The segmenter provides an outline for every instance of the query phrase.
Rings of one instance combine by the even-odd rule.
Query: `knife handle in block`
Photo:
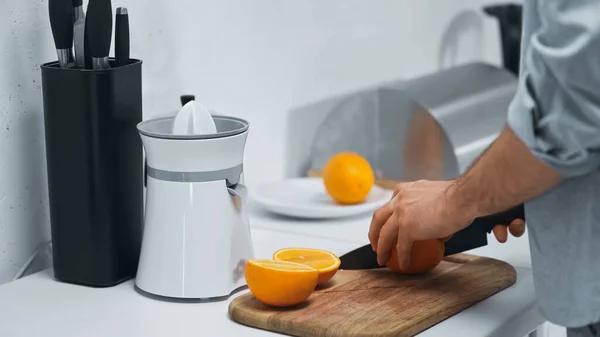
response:
[[[73,42],[73,22],[74,12],[70,1],[66,0],[48,0],[50,24],[55,44],[56,50],[64,50],[72,48]]]
[[[130,37],[129,24],[128,13],[127,9],[123,7],[118,7],[115,20],[115,62],[116,66],[123,66],[129,64],[130,54]]]
[[[113,18],[112,13],[111,0],[90,0],[87,7],[86,24],[86,37],[89,39],[88,44],[92,60],[93,69],[101,69],[109,67],[108,60],[111,42],[112,40],[112,30]]]

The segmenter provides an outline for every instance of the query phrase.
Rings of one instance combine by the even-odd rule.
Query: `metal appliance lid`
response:
[[[358,153],[369,161],[378,180],[410,181],[420,179],[429,179],[434,180],[455,178],[459,173],[457,160],[451,143],[445,131],[429,111],[412,99],[401,90],[390,88],[378,88],[357,93],[344,97],[330,112],[317,131],[312,143],[310,165],[311,170],[320,171],[329,159],[337,153],[349,151]]]
[[[172,125],[175,117],[165,117],[148,120],[140,122],[137,127],[139,132],[145,136],[162,139],[185,140],[192,140],[213,139],[229,137],[244,133],[248,130],[249,124],[246,120],[236,117],[217,115],[213,115],[213,119],[217,130],[217,133],[196,135],[176,135],[172,133]]]

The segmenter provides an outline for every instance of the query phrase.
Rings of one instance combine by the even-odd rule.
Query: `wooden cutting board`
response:
[[[340,270],[329,283],[314,292],[305,302],[291,308],[274,308],[259,302],[250,292],[236,298],[229,304],[229,314],[234,321],[249,326],[293,336],[310,337],[356,337],[361,336],[398,337],[413,336],[512,285],[516,282],[516,272],[512,266],[504,262],[493,259],[464,254],[457,254],[447,258],[428,274],[417,276],[400,275],[386,268],[371,270],[348,271]]]

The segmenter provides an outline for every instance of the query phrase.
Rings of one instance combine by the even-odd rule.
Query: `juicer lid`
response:
[[[145,136],[162,139],[185,140],[192,140],[213,139],[229,137],[244,133],[248,130],[249,124],[246,120],[236,117],[217,115],[213,115],[213,119],[217,130],[217,133],[192,135],[186,134],[182,135],[178,134],[173,134],[172,127],[175,117],[165,117],[148,120],[140,122],[137,126],[138,131]]]

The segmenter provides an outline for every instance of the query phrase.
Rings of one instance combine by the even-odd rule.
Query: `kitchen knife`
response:
[[[84,55],[85,69],[92,69],[92,61],[89,44],[88,24],[88,20],[85,21],[84,38]]]
[[[75,61],[78,67],[85,68],[84,44],[85,26],[85,14],[83,8],[83,0],[73,0],[74,18],[75,21],[73,25],[73,41],[75,53]]]
[[[129,63],[130,53],[130,37],[129,26],[128,13],[127,8],[122,7],[118,7],[116,12],[115,27],[115,62],[116,66],[121,66],[125,65]]]
[[[73,54],[72,50],[73,40],[73,28],[74,14],[71,0],[48,0],[49,10],[49,14],[50,24],[55,44],[59,64],[61,68],[67,68],[73,66]]]
[[[86,23],[86,35],[92,60],[92,69],[97,70],[106,69],[110,68],[109,59],[108,60],[112,36],[112,8],[110,0],[90,0],[88,4]]]
[[[495,225],[503,225],[507,226],[515,219],[519,218],[525,220],[524,209],[524,205],[520,205],[506,211],[484,217],[476,218],[470,226],[454,234],[445,244],[445,256],[452,255],[487,245],[487,234],[491,232]],[[373,250],[369,243],[345,254],[340,257],[341,262],[340,269],[350,270],[382,268],[377,261],[377,254]]]

